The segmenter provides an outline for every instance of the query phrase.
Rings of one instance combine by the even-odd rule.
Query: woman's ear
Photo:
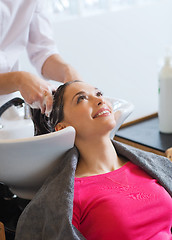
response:
[[[64,123],[61,122],[59,123],[55,126],[55,131],[58,131],[63,129],[67,127],[68,125]]]

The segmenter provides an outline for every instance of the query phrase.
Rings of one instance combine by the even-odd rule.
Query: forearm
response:
[[[8,94],[19,90],[20,80],[21,77],[19,76],[21,75],[20,72],[9,72],[7,73],[0,73],[0,95],[4,94]]]
[[[44,80],[28,72],[23,71],[20,71],[16,72],[12,72],[8,73],[0,74],[0,94],[8,94],[19,90],[22,96],[28,104],[38,103],[40,103],[36,105],[41,109],[42,113],[51,111],[53,99],[52,96],[51,85]],[[46,100],[45,98],[46,95]]]
[[[49,79],[57,81],[64,83],[70,81],[77,80],[81,80],[81,78],[74,68],[68,64],[64,62],[64,60],[57,54],[55,54],[51,56],[44,62],[42,69],[42,75],[47,79]]]

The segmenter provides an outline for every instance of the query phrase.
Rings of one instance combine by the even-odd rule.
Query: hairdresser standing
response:
[[[74,80],[79,78],[78,74],[70,65],[66,64],[60,56],[53,40],[51,27],[45,12],[46,10],[44,0],[28,0],[30,1],[22,0],[1,0],[0,3],[0,96],[0,106],[9,99],[15,96],[14,92],[19,91],[27,103],[31,105],[37,103],[42,112],[48,112],[51,110],[52,102],[52,98],[50,88],[48,82],[39,77],[27,72],[19,71],[19,63],[18,61],[21,53],[26,49],[31,62],[36,68],[38,72],[43,78],[64,82]]]

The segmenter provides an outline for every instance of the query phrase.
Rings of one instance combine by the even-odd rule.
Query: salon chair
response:
[[[0,221],[5,225],[6,240],[13,240],[15,236],[15,231],[18,219],[23,210],[41,186],[46,178],[50,175],[56,164],[57,158],[63,157],[63,154],[74,146],[75,135],[75,131],[73,127],[68,127],[57,132],[21,139],[10,139],[0,140],[0,150],[1,154],[0,165]],[[107,98],[112,104],[116,121],[116,125],[109,136],[113,139],[114,135],[121,125],[134,109],[133,105],[124,100],[111,98]]]

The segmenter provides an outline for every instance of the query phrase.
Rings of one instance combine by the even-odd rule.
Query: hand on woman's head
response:
[[[53,132],[58,129],[56,128],[55,130],[56,125],[63,120],[63,106],[64,104],[63,99],[65,90],[67,86],[75,82],[77,82],[80,80],[75,80],[77,81],[67,82],[59,86],[56,90],[52,92],[53,98],[53,105],[52,110],[49,117],[48,117],[44,114],[42,114],[40,109],[32,108],[31,109],[31,117],[34,124],[34,131],[35,131],[34,135],[40,135],[52,132]]]

